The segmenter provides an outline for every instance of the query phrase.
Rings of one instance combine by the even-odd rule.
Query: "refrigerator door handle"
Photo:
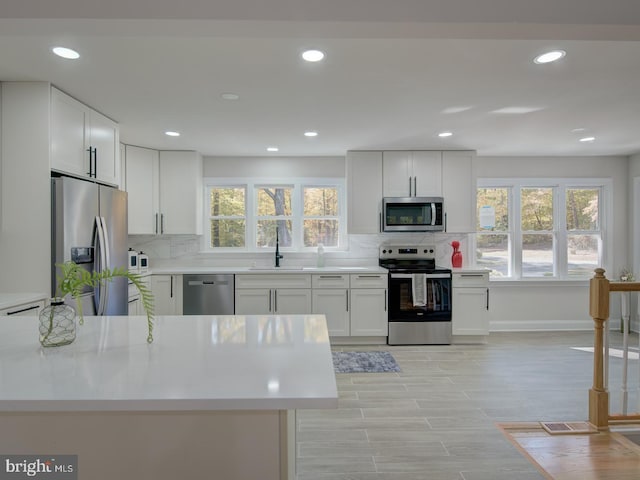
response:
[[[106,235],[104,219],[103,217],[96,217],[97,247],[99,256],[98,260],[100,264],[96,264],[95,269],[96,272],[102,272],[104,268],[109,268],[108,261],[109,261],[108,248],[106,240]],[[99,283],[97,287],[98,292],[97,297],[97,302],[96,315],[103,315],[106,309],[108,291],[106,287],[103,283]]]

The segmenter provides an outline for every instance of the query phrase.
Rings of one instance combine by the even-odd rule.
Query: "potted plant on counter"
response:
[[[75,340],[75,325],[76,309],[64,303],[64,298],[69,295],[75,300],[79,323],[83,324],[83,313],[80,295],[85,287],[95,288],[100,285],[110,281],[116,277],[125,277],[135,285],[140,294],[141,299],[147,318],[148,331],[147,342],[151,343],[153,339],[153,295],[139,274],[131,272],[124,268],[105,269],[101,271],[89,272],[72,261],[57,265],[62,273],[58,278],[56,293],[49,306],[45,307],[40,314],[40,343],[44,346],[59,346],[71,343]]]

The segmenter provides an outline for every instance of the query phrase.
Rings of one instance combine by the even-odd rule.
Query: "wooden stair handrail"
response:
[[[589,422],[599,430],[607,430],[609,425],[609,393],[604,384],[604,325],[609,316],[610,292],[619,292],[640,291],[640,282],[611,282],[605,276],[605,270],[601,268],[596,268],[594,277],[590,281],[589,312],[594,321],[594,352],[593,385],[589,392]]]

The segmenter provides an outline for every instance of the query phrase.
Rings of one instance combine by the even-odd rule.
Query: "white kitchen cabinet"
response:
[[[384,151],[382,164],[383,170],[383,197],[430,196],[442,196],[442,152],[438,151]]]
[[[348,234],[378,234],[381,229],[380,223],[382,191],[382,151],[349,151],[346,156],[347,176],[347,182]]]
[[[160,234],[202,234],[203,194],[203,164],[201,155],[197,152],[191,151],[160,151],[160,173],[159,177],[160,213]]]
[[[120,186],[119,136],[119,129],[117,123],[52,86],[51,91],[51,168],[56,171],[69,174],[83,178],[91,178],[110,185]]]
[[[489,333],[489,273],[482,271],[469,271],[469,272],[452,273],[452,333],[454,337],[454,342],[461,343],[466,341],[479,342],[486,342],[486,337]]]
[[[146,315],[144,307],[142,303],[141,296],[137,286],[130,281],[128,287],[128,315]],[[145,275],[141,277],[141,281],[148,289],[152,290],[151,279],[151,275]],[[166,309],[166,304],[161,307]],[[155,308],[154,311],[155,314]]]
[[[17,304],[0,310],[0,316],[38,316],[39,314],[45,306],[44,300],[40,300],[42,301],[37,301]]]
[[[387,274],[350,274],[350,336],[388,336],[387,290],[388,278]]]
[[[152,275],[151,282],[151,290],[154,297],[154,311],[155,315],[182,315],[182,275]]]
[[[474,169],[475,151],[444,151],[442,155],[442,191],[444,199],[444,207],[446,218],[446,231],[450,233],[466,233],[475,232],[476,198],[476,191]]]
[[[329,335],[333,337],[342,337],[350,335],[349,285],[349,275],[331,274],[325,275],[312,275],[312,313],[317,314],[324,314],[326,318]]]
[[[248,274],[235,276],[235,313],[240,315],[259,314],[311,314],[311,276],[302,274]]]
[[[159,151],[130,145],[125,145],[125,183],[128,194],[128,234],[156,234],[159,230],[159,193],[158,189],[159,175]]]
[[[162,151],[126,145],[126,184],[129,195],[129,234],[202,234],[202,224],[203,202],[202,195],[203,167],[201,155],[193,151]]]

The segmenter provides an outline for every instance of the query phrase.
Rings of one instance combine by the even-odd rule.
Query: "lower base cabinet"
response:
[[[311,304],[311,280],[310,275],[290,274],[248,274],[244,275],[236,275],[235,282],[235,314],[240,315],[263,314],[307,314],[312,313]]]
[[[312,313],[322,314],[326,316],[329,335],[333,337],[386,337],[388,333],[388,320],[386,294],[387,274],[362,275],[313,275]]]
[[[474,336],[478,341],[485,341],[485,337],[489,334],[489,272],[469,272],[467,273],[453,273],[452,278],[452,332],[454,336],[464,336],[472,340]]]
[[[182,275],[152,275],[151,282],[151,288],[154,298],[154,315],[182,315]]]

